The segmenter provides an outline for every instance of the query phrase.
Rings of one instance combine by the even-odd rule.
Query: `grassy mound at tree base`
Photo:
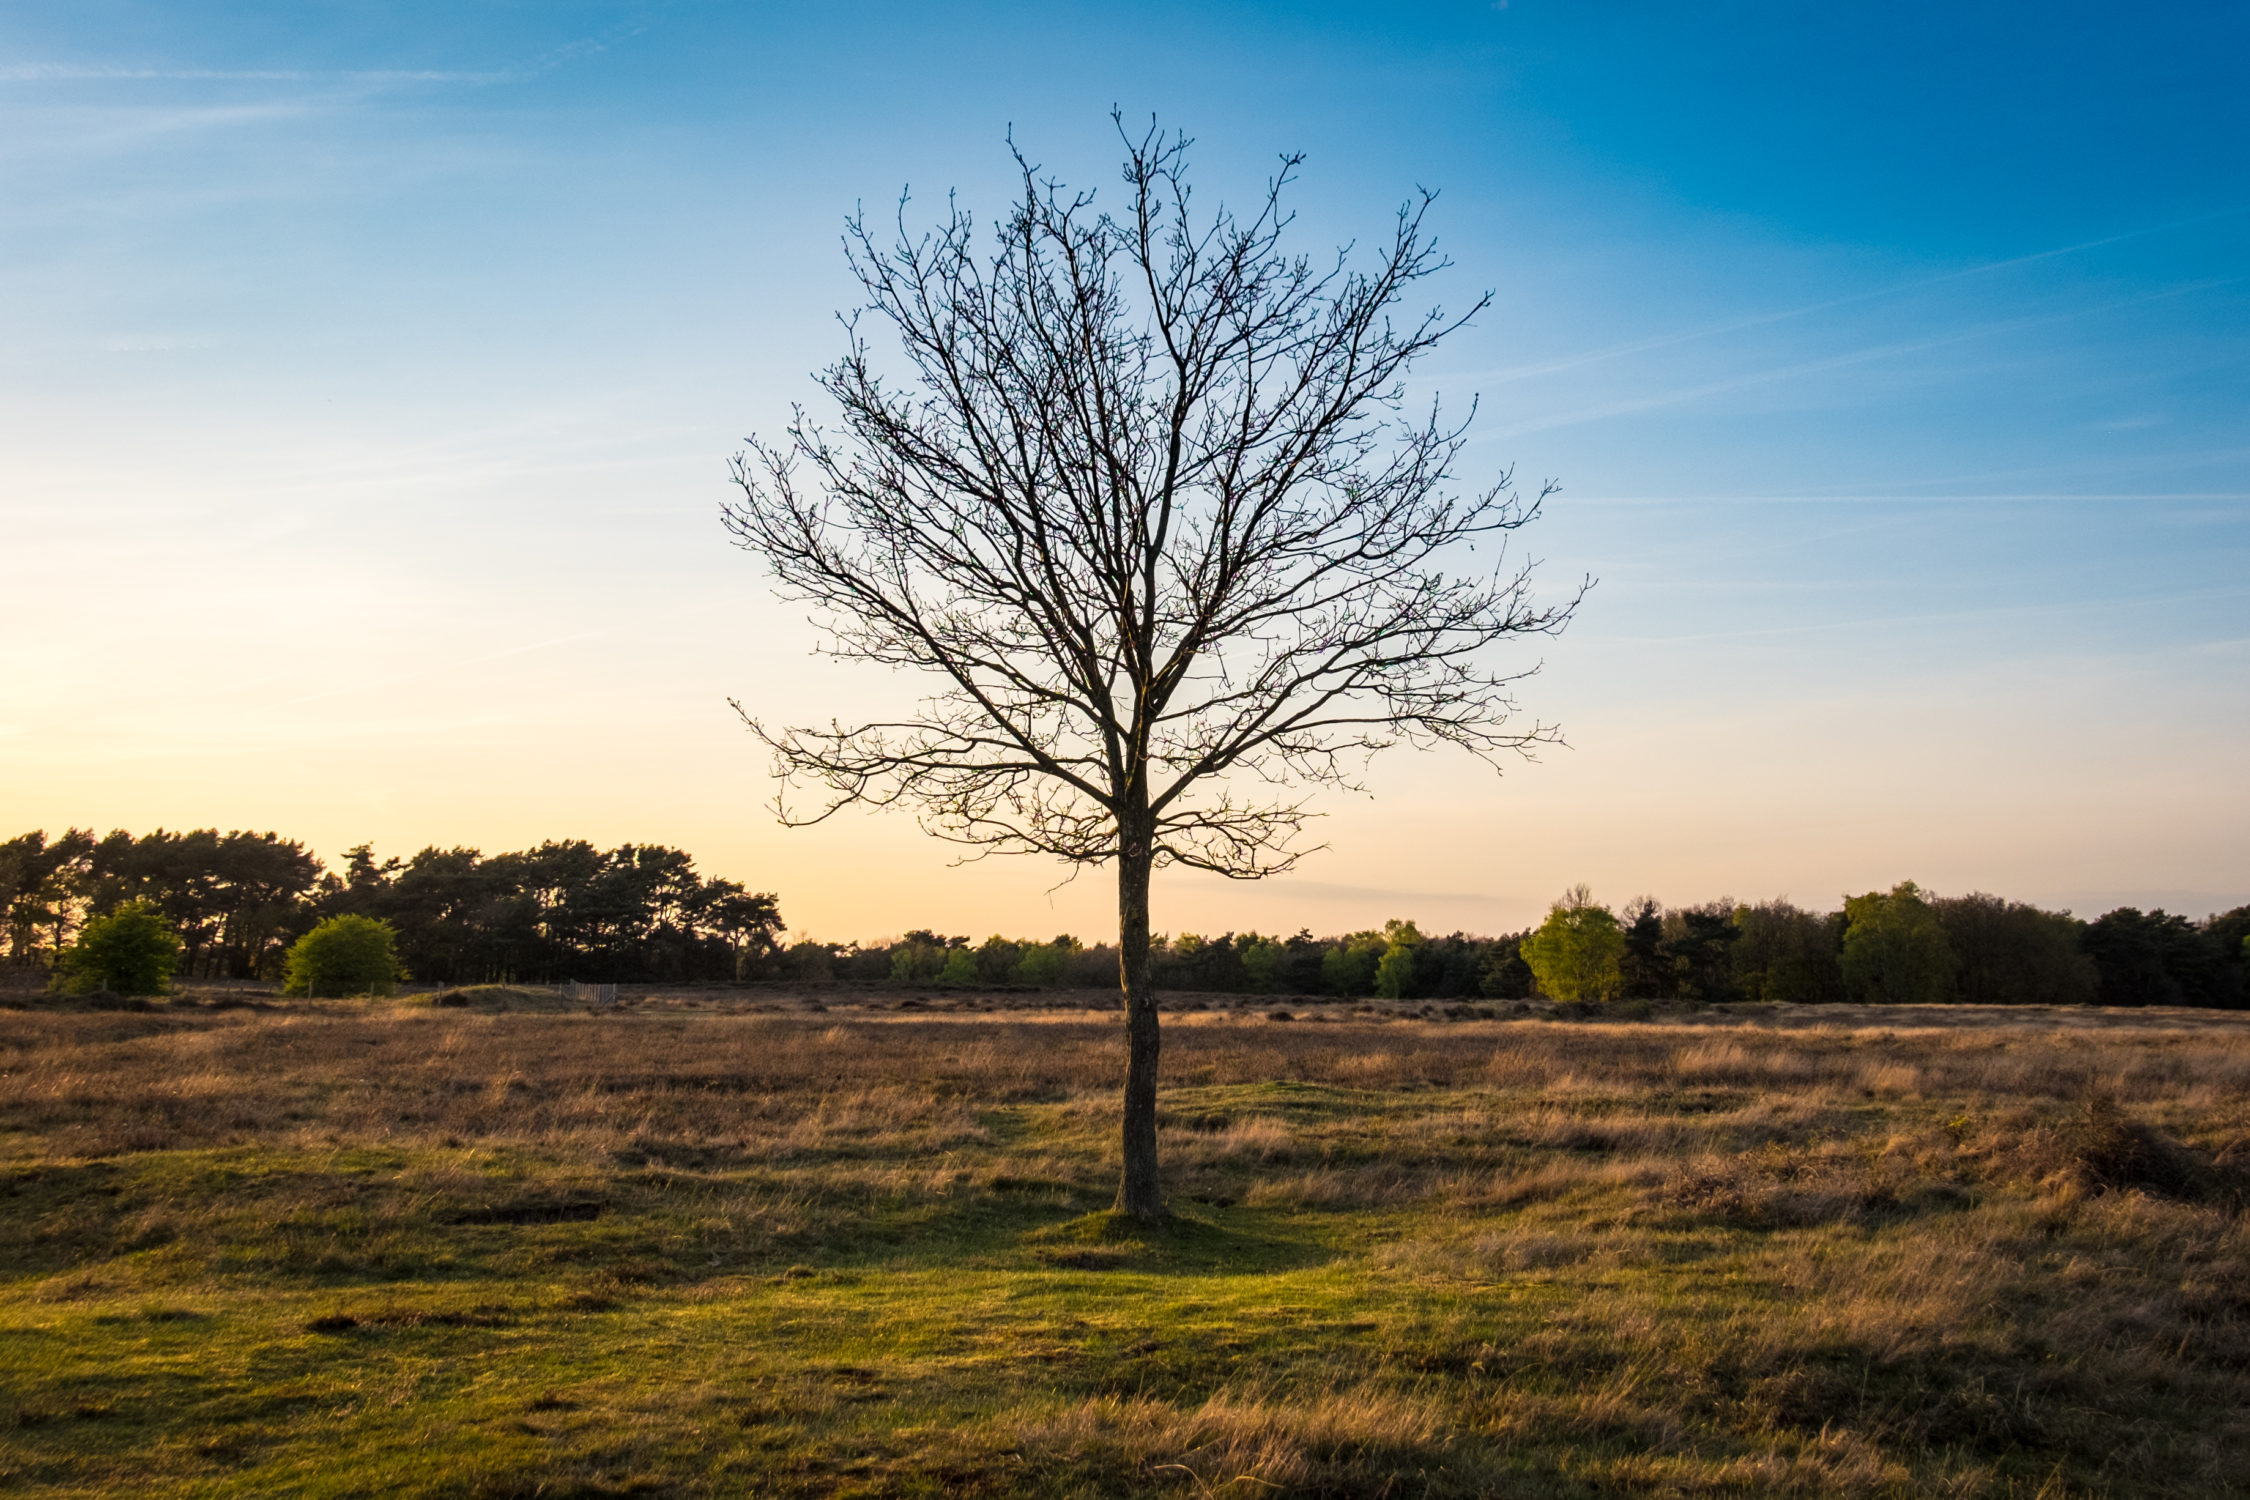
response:
[[[1168,1039],[1162,1134],[1176,1215],[1149,1227],[1111,1213],[1116,1025],[1103,1020],[480,1012],[398,1002],[258,1011],[0,1012],[0,1481],[15,1494],[1508,1495],[2229,1495],[2250,1442],[2249,1026],[2137,1024],[1778,1030],[1762,1026],[1183,1019]]]

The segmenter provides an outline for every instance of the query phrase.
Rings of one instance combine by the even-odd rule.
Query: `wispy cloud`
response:
[[[2243,205],[1915,279],[1780,310],[1742,317],[1542,361],[1451,377],[1472,380],[1511,380],[1553,374],[1594,364],[1775,324],[2064,257],[2250,213],[2250,205]]]
[[[640,34],[648,28],[638,23],[621,23],[594,36],[569,42],[536,55],[523,64],[509,70],[507,76],[526,76],[550,71],[582,58],[602,53],[615,43]]]
[[[283,708],[344,696],[364,694],[368,690],[426,678],[446,672],[505,660],[605,635],[605,631],[585,631],[522,644],[477,656],[451,659],[419,669],[382,678],[356,681],[347,686],[303,695],[280,701],[274,707]]]
[[[1923,353],[2023,329],[2157,302],[2227,286],[2249,278],[2227,277],[2200,280],[2137,296],[2059,312],[1993,321],[1952,333],[1873,346],[1631,398],[1534,419],[1490,431],[1477,441],[1491,441],[1692,402],[1709,397],[1907,355]]]
[[[162,335],[126,335],[104,340],[98,345],[102,352],[120,354],[154,353],[196,350],[212,347],[217,341],[211,337]]]
[[[1401,902],[1490,903],[1523,899],[1515,896],[1489,892],[1428,890],[1399,887],[1329,882],[1284,875],[1275,878],[1270,884],[1277,890],[1285,890],[1290,898],[1355,902],[1377,900]],[[1208,884],[1221,889],[1228,888],[1223,878],[1196,872],[1181,872],[1174,877],[1180,884],[1197,885]]]
[[[537,53],[519,62],[494,69],[349,69],[219,68],[67,62],[0,63],[0,83],[173,81],[184,82],[253,82],[379,85],[395,85],[416,83],[490,85],[533,77],[607,51],[613,44],[646,31],[644,24],[627,22]]]
[[[1643,495],[1609,494],[1571,497],[1574,505],[1716,506],[1721,505],[1854,506],[1859,505],[2098,504],[2153,503],[2250,502],[2250,491],[2169,491],[2111,492],[2047,491],[2043,492],[1804,493],[1770,494]]]
[[[1805,622],[1788,625],[1693,633],[1637,636],[1619,634],[1596,638],[1604,645],[1654,645],[1785,637],[1837,631],[1865,631],[1909,626],[1955,624],[1999,618],[2096,613],[2110,617],[2122,611],[2171,606],[2186,603],[2250,598],[2250,589],[2175,592],[2134,598],[2079,599],[1876,617]]]
[[[0,82],[193,81],[403,83],[493,83],[514,76],[510,71],[392,70],[385,69],[318,71],[311,70],[164,68],[93,64],[32,63],[0,66]]]

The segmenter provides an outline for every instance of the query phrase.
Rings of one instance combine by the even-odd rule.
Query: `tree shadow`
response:
[[[1150,1223],[1107,1208],[1049,1224],[1022,1236],[1022,1247],[1034,1263],[1061,1269],[1108,1270],[1201,1275],[1256,1275],[1302,1269],[1334,1261],[1333,1249],[1280,1217],[1257,1211],[1232,1212],[1204,1205],[1189,1212],[1177,1202],[1168,1218]]]
[[[1331,1264],[1337,1252],[1308,1230],[1271,1211],[1175,1201],[1170,1219],[1147,1225],[1109,1208],[1109,1191],[1002,1177],[973,1191],[861,1214],[825,1216],[820,1230],[790,1237],[788,1253],[834,1270],[1125,1271],[1147,1274],[1260,1275]]]

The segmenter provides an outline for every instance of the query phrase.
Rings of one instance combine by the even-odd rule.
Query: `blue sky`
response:
[[[1499,6],[82,4],[0,9],[0,508],[11,587],[0,599],[0,825],[277,826],[319,847],[660,838],[780,894],[795,926],[835,937],[905,928],[1098,931],[1109,897],[1028,861],[955,869],[902,818],[784,833],[763,817],[764,767],[724,706],[730,694],[800,720],[894,699],[896,685],[835,672],[715,525],[727,455],[807,396],[849,297],[836,232],[855,202],[1001,201],[1007,136],[1073,182],[1114,183],[1112,104],[1189,130],[1205,194],[1242,198],[1283,150],[1306,151],[1298,219],[1308,248],[1374,234],[1414,185],[1439,187],[1445,298],[1495,306],[1421,371],[1429,388],[1482,401],[1472,462],[1566,485],[1532,543],[1555,585],[1589,572],[1601,583],[1525,698],[1573,744],[1502,778],[1439,755],[1386,762],[1371,798],[1327,802],[1330,852],[1268,888],[1169,880],[1157,915],[1172,928],[1517,925],[1578,879],[1608,899],[1789,895],[1812,904],[1907,877],[2095,911],[2126,900],[2199,912],[2250,898],[2250,13],[2239,7],[1584,5]]]

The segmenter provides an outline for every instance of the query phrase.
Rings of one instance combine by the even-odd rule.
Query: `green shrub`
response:
[[[1579,885],[1554,904],[1542,926],[1521,944],[1521,956],[1535,974],[1541,991],[1550,998],[1568,1002],[1608,1000],[1616,996],[1620,982],[1620,961],[1625,949],[1625,933],[1612,912],[1593,902],[1586,886]]]
[[[975,951],[964,946],[950,949],[937,977],[940,983],[950,986],[968,986],[977,984],[980,978]]]
[[[388,923],[360,915],[342,915],[325,920],[296,941],[287,954],[285,994],[321,998],[388,994],[402,975],[393,930]]]
[[[1015,977],[1017,983],[1045,988],[1060,984],[1064,976],[1065,953],[1059,946],[1052,944],[1032,944],[1024,946],[1018,961]]]
[[[1404,998],[1414,981],[1417,949],[1424,940],[1413,922],[1394,919],[1386,924],[1385,937],[1387,945],[1377,963],[1373,977],[1374,992],[1379,998],[1396,999]]]
[[[178,961],[183,942],[148,904],[137,902],[126,904],[108,916],[89,921],[62,959],[62,988],[75,994],[104,990],[123,995],[152,995],[164,992]]]

